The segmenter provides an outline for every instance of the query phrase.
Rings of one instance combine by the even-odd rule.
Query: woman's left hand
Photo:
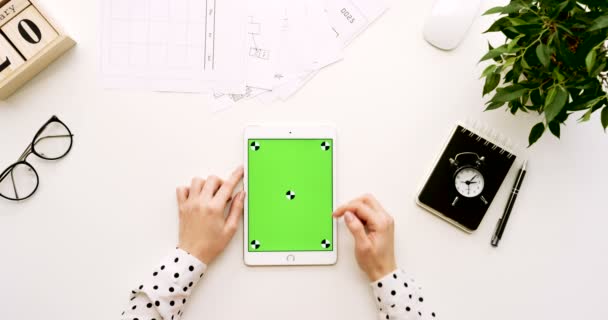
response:
[[[243,168],[239,167],[232,174],[228,180],[224,181],[215,176],[210,176],[205,180],[201,178],[194,178],[189,187],[177,187],[177,198],[179,209],[179,247],[193,255],[204,263],[209,264],[223,251],[237,230],[239,221],[243,212],[245,195],[244,191],[239,192],[234,198],[227,216],[224,215],[225,210],[231,201],[234,190],[244,174]]]

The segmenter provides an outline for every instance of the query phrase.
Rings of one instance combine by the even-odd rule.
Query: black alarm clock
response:
[[[449,159],[450,164],[454,171],[452,179],[453,179],[453,192],[456,193],[452,202],[452,206],[455,207],[460,204],[469,203],[479,203],[487,206],[488,202],[483,195],[485,184],[485,178],[483,172],[483,167],[485,163],[485,157],[481,156],[473,152],[465,152],[457,154],[454,158]]]

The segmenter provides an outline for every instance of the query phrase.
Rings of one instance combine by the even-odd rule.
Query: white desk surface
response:
[[[97,1],[45,0],[56,20],[79,42],[77,46],[0,106],[0,168],[15,160],[43,122],[56,113],[75,133],[75,146],[67,158],[54,162],[31,158],[41,177],[41,187],[32,199],[21,203],[0,201],[0,319],[117,319],[133,286],[177,243],[177,217],[174,189],[195,175],[226,174],[242,161],[242,129],[248,122],[334,122],[339,129],[338,196],[341,202],[365,192],[374,192],[396,218],[396,247],[399,264],[423,284],[427,298],[443,319],[607,319],[608,251],[606,184],[608,173],[608,139],[596,117],[581,126],[571,120],[560,141],[548,135],[522,154],[530,158],[530,171],[499,249],[488,245],[496,222],[502,213],[515,173],[513,169],[478,231],[469,236],[413,204],[417,189],[456,120],[470,118],[480,120],[525,147],[529,130],[539,119],[534,114],[513,116],[503,112],[483,113],[482,82],[478,77],[485,66],[476,64],[487,47],[487,36],[480,33],[491,24],[493,17],[477,19],[464,43],[452,53],[434,49],[422,39],[421,30],[432,1],[395,1],[392,9],[348,48],[345,60],[323,71],[288,102],[265,105],[252,101],[222,113],[210,114],[206,95],[103,90],[99,82],[99,6]],[[355,264],[352,239],[341,222],[338,265],[330,267],[248,268],[242,262],[242,231],[237,236],[198,287],[186,310],[185,319],[374,319],[377,310],[366,280]],[[486,1],[483,10],[503,1]]]

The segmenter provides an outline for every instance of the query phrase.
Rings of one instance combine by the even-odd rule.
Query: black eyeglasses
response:
[[[52,116],[38,131],[32,141],[16,162],[3,171],[0,175],[0,197],[10,200],[17,201],[28,199],[38,190],[39,178],[38,174],[32,165],[27,162],[28,156],[32,154],[46,160],[57,160],[66,156],[72,148],[73,139],[73,135],[67,126],[60,120],[56,116]]]

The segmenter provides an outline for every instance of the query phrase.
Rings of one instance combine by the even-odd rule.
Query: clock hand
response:
[[[474,181],[474,179],[479,175],[475,174],[469,181],[470,182]]]

